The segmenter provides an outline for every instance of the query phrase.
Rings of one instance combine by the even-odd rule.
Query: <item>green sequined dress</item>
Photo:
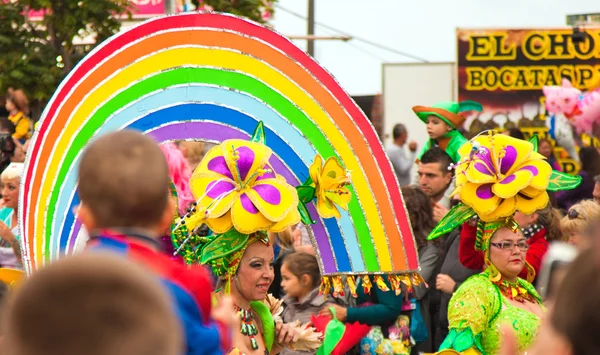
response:
[[[484,273],[473,276],[463,283],[453,296],[449,304],[448,312],[449,328],[449,333],[439,350],[451,349],[461,352],[473,348],[485,355],[491,355],[497,353],[501,340],[501,326],[507,324],[511,325],[517,337],[519,350],[524,350],[532,343],[537,333],[540,320],[537,315],[512,305],[500,292],[499,288],[489,280],[488,273]],[[541,305],[541,299],[531,284],[522,279],[518,279],[519,286],[523,287],[536,298],[537,302]]]

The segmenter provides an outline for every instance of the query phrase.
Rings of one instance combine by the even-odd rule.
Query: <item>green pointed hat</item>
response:
[[[427,117],[432,115],[441,119],[446,123],[455,129],[461,126],[465,122],[465,117],[459,113],[469,111],[475,111],[482,112],[482,105],[476,102],[467,100],[468,101],[456,102],[447,101],[437,103],[430,107],[422,106],[414,106],[413,110],[423,123],[427,123]]]

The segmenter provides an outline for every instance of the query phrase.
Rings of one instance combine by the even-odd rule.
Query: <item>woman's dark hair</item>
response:
[[[436,224],[433,218],[433,208],[430,198],[417,186],[412,185],[410,186],[405,186],[401,188],[403,196],[410,220],[418,249],[420,249],[428,244],[427,237]]]
[[[560,222],[562,217],[559,211],[552,206],[550,202],[548,205],[542,209],[536,211],[538,216],[537,223],[538,224],[546,228],[546,233],[545,237],[548,242],[560,241],[564,238],[563,234],[561,230],[561,224]]]
[[[582,147],[579,152],[579,156],[581,163],[581,169],[589,174],[593,179],[596,175],[600,175],[600,154],[595,147]]]
[[[321,276],[318,263],[316,257],[310,254],[301,252],[293,252],[295,253],[288,254],[283,261],[283,265],[285,265],[287,269],[299,279],[304,275],[308,275],[311,280],[311,288],[315,288],[319,286],[320,282]]]
[[[598,275],[600,271],[599,256],[595,247],[584,251],[578,256],[568,268],[567,273],[558,287],[558,292],[550,319],[552,326],[560,334],[566,337],[571,345],[573,354],[582,355],[593,355],[600,354],[600,339],[597,335],[597,331],[600,327],[600,315],[597,311],[600,307],[600,279]]]

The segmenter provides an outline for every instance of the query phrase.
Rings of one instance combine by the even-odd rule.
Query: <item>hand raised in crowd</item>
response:
[[[449,276],[445,274],[440,274],[437,276],[436,283],[436,289],[440,290],[446,293],[451,294],[454,292],[454,288],[456,284],[454,280]]]
[[[417,143],[416,141],[412,141],[408,143],[408,147],[411,152],[415,152],[417,149]]]
[[[4,223],[0,221],[0,237],[8,243],[12,245],[12,243],[16,241],[16,238],[9,227]]]
[[[277,339],[278,344],[285,346],[298,341],[299,334],[296,328],[287,324],[282,323],[284,322],[277,322],[275,327],[275,331]]]
[[[439,222],[448,212],[448,209],[447,209],[441,205],[436,203],[433,207],[433,214],[434,220],[435,222]]]
[[[316,255],[316,253],[312,245],[304,245],[302,242],[302,234],[301,230],[297,228],[292,233],[294,250],[297,252],[308,253],[306,254]]]
[[[335,318],[342,322],[346,321],[347,317],[347,310],[346,308],[336,304],[327,304],[326,306],[322,308],[319,312],[319,316],[327,316],[331,318],[334,316],[329,308],[333,308],[335,312]]]

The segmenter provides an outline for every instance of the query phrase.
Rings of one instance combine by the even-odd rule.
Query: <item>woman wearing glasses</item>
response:
[[[530,215],[527,215],[517,211],[514,215],[514,219],[519,225],[521,232],[529,244],[529,248],[526,254],[525,266],[518,276],[532,283],[533,283],[540,270],[543,258],[549,247],[549,243],[561,240],[564,234],[561,229],[561,217],[558,211],[549,204]],[[460,240],[459,256],[461,264],[468,268],[475,270],[481,270],[485,266],[483,253],[477,251],[474,247],[477,237],[477,223],[476,220],[464,224],[461,230]]]
[[[447,214],[428,237],[432,239],[476,216],[475,250],[483,256],[485,270],[480,274],[474,275],[462,284],[453,295],[448,308],[449,334],[440,347],[440,354],[496,354],[501,340],[500,328],[506,324],[514,329],[521,350],[531,344],[537,332],[540,318],[545,311],[540,297],[530,282],[518,276],[526,266],[527,252],[530,247],[514,216],[517,211],[528,216],[547,205],[549,198],[546,190],[549,186],[550,176],[556,174],[542,156],[535,152],[531,143],[507,136],[490,134],[477,137],[460,149],[461,159],[456,167],[457,191],[462,203]],[[551,189],[564,189],[558,182]]]

